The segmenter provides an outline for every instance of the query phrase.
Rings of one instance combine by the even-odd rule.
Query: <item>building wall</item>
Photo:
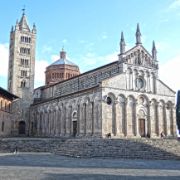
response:
[[[45,71],[46,77],[46,85],[50,85],[55,83],[60,82],[64,80],[69,79],[72,77],[76,76],[80,74],[79,69],[77,66],[66,65],[64,64],[62,65],[53,65],[46,68],[46,73]]]
[[[0,95],[0,136],[9,136],[11,135],[12,125],[12,113],[11,109],[12,111],[11,104],[12,102],[8,99]]]
[[[9,58],[8,79],[8,91],[14,94],[20,98],[19,100],[20,106],[18,106],[18,113],[21,113],[20,118],[16,118],[17,122],[15,123],[17,124],[21,121],[22,121],[27,125],[28,125],[29,117],[29,109],[30,105],[33,101],[34,84],[35,66],[35,59],[36,37],[36,28],[34,24],[32,29],[31,31],[27,23],[25,14],[23,12],[23,14],[20,21],[18,22],[17,20],[15,27],[12,28],[10,33]],[[26,130],[28,131],[28,126],[26,126]]]
[[[57,98],[43,103],[35,104],[31,107],[30,112],[31,118],[30,116],[31,121],[30,134],[40,136],[62,136],[60,137],[67,136],[102,136],[101,117],[101,92],[99,88],[93,88],[93,89],[83,92],[72,95]],[[77,132],[74,130],[72,130],[77,128]],[[77,122],[77,127],[75,126]]]
[[[144,126],[145,136],[152,137],[160,137],[162,132],[166,136],[176,136],[176,127],[175,104],[175,95],[173,91],[160,81],[155,78],[154,80],[147,84],[148,78],[145,82],[146,86],[141,89],[137,89],[136,85],[129,86],[125,80],[129,74],[129,69],[124,73],[122,74],[103,81],[102,84],[102,133],[104,137],[106,134],[110,133],[114,136],[118,136],[123,137],[127,136],[130,137],[141,137],[140,123],[140,119],[144,119]],[[107,102],[107,97],[111,98],[111,102],[109,105]],[[144,73],[141,69],[136,71],[136,73]],[[154,90],[154,94],[151,90],[152,86]],[[156,88],[153,86],[157,84]],[[136,81],[129,81],[132,82]]]

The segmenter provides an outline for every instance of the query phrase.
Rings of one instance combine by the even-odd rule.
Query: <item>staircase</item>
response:
[[[175,139],[148,139],[144,138],[138,139],[89,139],[91,138],[83,139],[79,139],[73,138],[75,139],[68,139],[58,148],[60,149],[56,149],[55,153],[61,155],[65,155],[75,157],[93,157],[114,158],[118,158],[139,159],[169,159],[180,160],[180,141],[179,141]]]
[[[91,157],[112,158],[117,158],[138,159],[167,159],[180,160],[180,142],[176,139],[154,139],[146,138],[130,139],[126,138],[120,139],[111,139],[105,138],[107,139],[97,138],[57,138],[24,138],[21,137],[17,138],[0,138],[0,153],[14,152],[15,148],[20,152],[49,152],[61,155],[76,157],[93,158]]]

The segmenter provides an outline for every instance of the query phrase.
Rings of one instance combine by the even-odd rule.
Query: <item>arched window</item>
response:
[[[26,86],[26,82],[25,81],[21,81],[21,88],[27,87]]]
[[[107,104],[110,105],[112,104],[112,99],[108,96],[106,100]]]

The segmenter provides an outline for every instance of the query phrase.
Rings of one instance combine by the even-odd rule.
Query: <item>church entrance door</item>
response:
[[[73,121],[73,136],[75,137],[77,134],[77,121]]]
[[[139,119],[139,132],[141,137],[145,137],[145,119]]]
[[[20,135],[25,134],[25,122],[24,121],[20,121],[19,124],[19,133]]]

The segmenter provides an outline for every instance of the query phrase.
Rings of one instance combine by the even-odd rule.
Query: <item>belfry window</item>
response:
[[[23,70],[21,72],[21,76],[23,77],[27,77],[27,71]]]
[[[25,81],[21,81],[21,88],[27,87],[26,86],[26,82]]]
[[[112,99],[108,96],[106,100],[107,104],[110,105],[112,104]]]
[[[27,43],[31,43],[31,38],[30,37],[22,36],[21,37],[21,42]]]

